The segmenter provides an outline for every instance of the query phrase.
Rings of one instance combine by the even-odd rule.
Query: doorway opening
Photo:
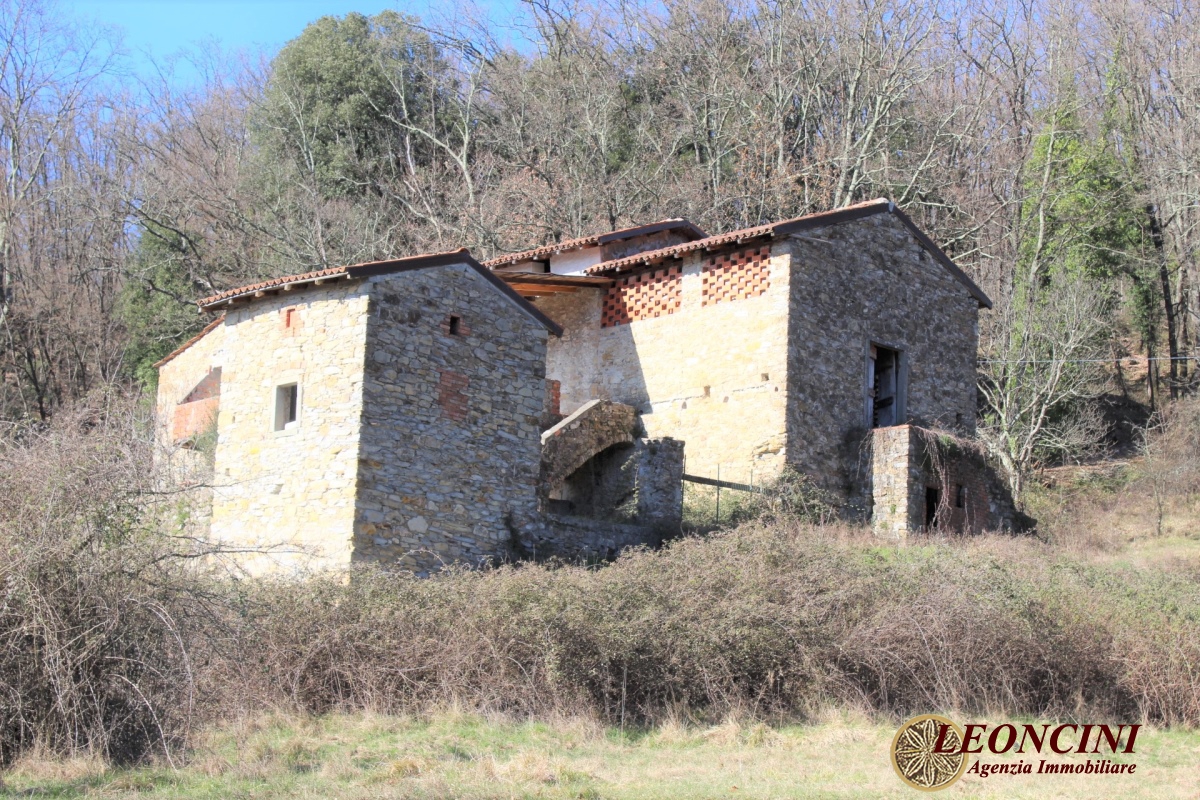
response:
[[[934,487],[926,487],[925,494],[925,499],[924,526],[926,531],[931,531],[936,527],[940,500],[940,493],[938,489]]]
[[[888,427],[899,424],[902,404],[900,373],[900,351],[876,345],[871,345],[868,366],[868,422],[871,428]]]

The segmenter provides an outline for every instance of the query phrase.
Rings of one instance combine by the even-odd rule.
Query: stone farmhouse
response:
[[[581,238],[479,262],[465,249],[296,274],[219,293],[198,303],[214,319],[202,332],[159,363],[158,418],[160,437],[181,465],[206,448],[211,462],[211,535],[255,553],[246,560],[253,570],[336,567],[373,560],[428,573],[440,564],[549,556],[609,557],[629,544],[654,544],[679,532],[683,477],[763,485],[789,467],[810,476],[848,515],[871,519],[877,533],[897,536],[934,527],[964,531],[1013,527],[1016,513],[984,463],[961,444],[975,433],[978,313],[992,304],[985,294],[892,202],[881,200],[711,237],[682,218]]]

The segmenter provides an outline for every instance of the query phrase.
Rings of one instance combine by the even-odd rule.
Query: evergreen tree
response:
[[[126,330],[128,341],[125,353],[125,364],[130,375],[151,392],[156,388],[158,375],[153,365],[202,328],[207,320],[198,311],[194,301],[205,292],[205,288],[189,277],[185,261],[188,245],[184,235],[156,226],[144,228],[131,260],[128,278],[119,296],[117,313]]]
[[[435,156],[430,138],[416,131],[437,132],[444,125],[442,107],[455,99],[440,86],[449,68],[431,38],[419,29],[417,19],[388,10],[372,17],[351,13],[342,18],[324,17],[307,26],[300,36],[286,44],[272,62],[270,79],[254,122],[256,138],[268,160],[285,159],[314,180],[319,191],[327,197],[352,197],[375,191],[379,182],[399,170],[426,164]]]

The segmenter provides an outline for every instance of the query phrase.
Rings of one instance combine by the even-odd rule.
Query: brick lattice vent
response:
[[[647,271],[620,279],[607,291],[604,302],[601,327],[609,327],[672,314],[680,308],[682,293],[682,266],[672,266]]]
[[[704,266],[702,272],[702,305],[752,298],[765,293],[770,287],[769,244],[756,248],[746,249],[732,253],[714,256]]]

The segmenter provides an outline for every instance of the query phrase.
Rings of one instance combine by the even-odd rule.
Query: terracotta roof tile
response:
[[[832,224],[845,218],[860,216],[862,211],[877,213],[886,210],[891,203],[883,198],[849,206],[832,211],[820,212],[788,220],[737,230],[626,257],[601,263],[585,270],[590,274],[626,271],[641,265],[679,256],[692,251],[719,247],[744,240],[774,235],[802,223],[806,227],[814,227],[821,224]]]
[[[624,258],[604,262],[584,270],[590,274],[600,274],[627,271],[640,265],[662,260],[697,250],[716,247],[736,242],[740,240],[772,235],[775,225],[763,225],[708,237],[702,239],[632,255]]]
[[[819,227],[847,222],[881,213],[890,213],[897,217],[924,248],[956,278],[983,307],[992,308],[992,301],[909,217],[889,200],[881,198],[829,211],[820,212],[783,221],[729,232],[601,263],[585,270],[587,274],[598,275],[615,274],[658,263],[669,258],[676,258],[693,251],[722,247],[745,240],[763,237],[783,236]]]
[[[686,219],[676,218],[639,226],[567,240],[524,251],[503,255],[483,262],[484,266],[494,269],[498,267],[529,260],[541,260],[557,253],[606,243],[667,230],[685,230],[691,235],[697,238],[703,238],[704,232]]]
[[[197,301],[198,305],[203,308],[227,299],[291,283],[303,283],[325,277],[337,277],[346,274],[346,267],[337,267],[300,274],[280,277],[257,283],[230,289]]]
[[[490,270],[482,266],[465,247],[454,251],[410,256],[394,259],[367,262],[277,278],[228,290],[197,301],[200,309],[212,311],[223,305],[242,298],[252,299],[258,295],[294,284],[301,284],[342,277],[356,279],[455,264],[467,265],[518,305],[520,309],[556,336],[562,335],[561,327],[516,292]]]

